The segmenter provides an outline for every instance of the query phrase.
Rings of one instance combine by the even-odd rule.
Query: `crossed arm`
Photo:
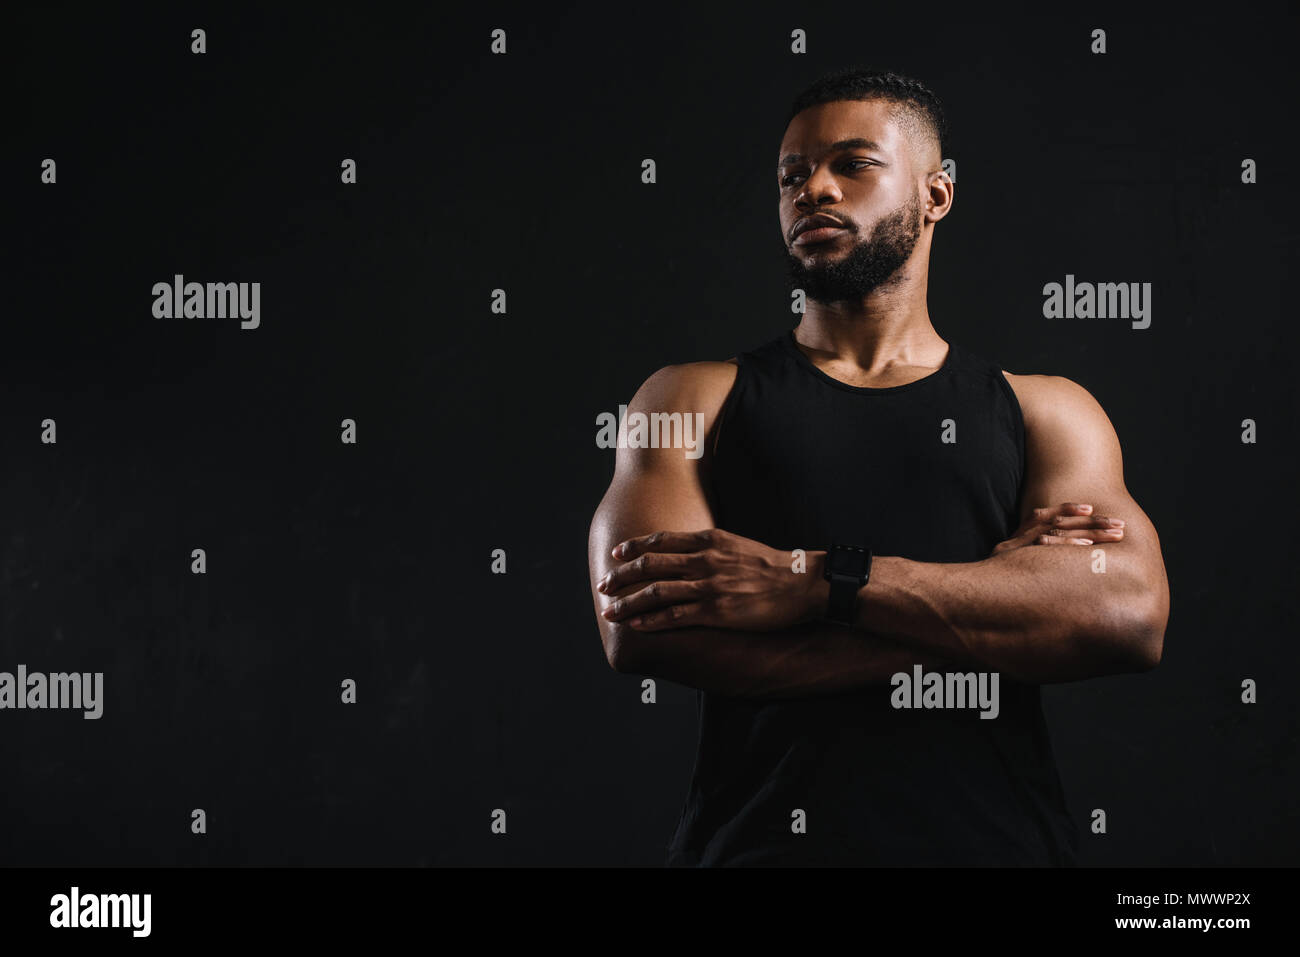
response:
[[[620,449],[613,482],[592,521],[588,551],[593,597],[607,659],[616,670],[661,677],[704,690],[741,697],[772,698],[840,692],[881,681],[918,663],[928,670],[996,670],[1019,680],[1045,683],[1145,670],[1159,663],[1169,605],[1168,583],[1154,527],[1124,487],[1119,442],[1106,415],[1087,392],[1065,378],[1015,377],[1026,424],[1025,508],[1020,529],[983,561],[965,563],[930,563],[877,555],[852,628],[821,622],[828,586],[822,577],[824,552],[808,551],[806,572],[797,572],[791,554],[716,528],[697,462],[672,449]],[[629,412],[684,409],[689,386],[682,375],[653,376],[629,405]],[[1052,525],[1072,533],[1066,537],[1043,537]],[[1108,517],[1122,518],[1122,528],[1102,528]],[[1048,503],[1089,503],[1089,514],[1074,506]]]

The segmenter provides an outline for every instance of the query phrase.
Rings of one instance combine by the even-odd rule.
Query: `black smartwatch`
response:
[[[825,619],[831,622],[850,626],[854,623],[855,608],[859,590],[868,582],[873,554],[869,548],[850,545],[832,544],[826,555],[824,577],[830,584],[829,597]]]

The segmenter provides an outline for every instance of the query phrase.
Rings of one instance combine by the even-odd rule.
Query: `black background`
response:
[[[1048,687],[1046,712],[1087,865],[1297,864],[1295,528],[1294,268],[1294,22],[1272,7],[1137,19],[1098,10],[1017,20],[976,7],[957,21],[938,11],[824,4],[722,17],[699,7],[473,7],[439,13],[46,12],[8,24],[5,180],[10,238],[0,372],[0,671],[104,671],[104,717],[86,722],[77,711],[0,711],[0,863],[20,865],[659,864],[686,791],[696,736],[694,691],[661,681],[656,706],[640,703],[640,678],[611,672],[600,648],[585,565],[588,523],[612,473],[613,452],[595,447],[596,423],[665,363],[731,357],[791,327],[776,213],[775,158],[792,96],[824,71],[861,62],[916,75],[937,91],[949,110],[957,185],[954,211],[936,230],[929,303],[936,330],[1012,372],[1066,375],[1088,388],[1107,411],[1124,446],[1127,486],[1159,529],[1173,595],[1163,663],[1152,673]],[[177,273],[192,281],[260,281],[262,326],[244,331],[237,320],[153,319],[151,286]],[[1080,281],[1152,282],[1153,324],[1042,318],[1042,287],[1070,273]],[[1088,833],[1089,813],[1106,809],[1109,834]],[[343,418],[357,419],[359,444],[339,443]],[[1259,704],[1239,703],[1245,677],[1259,681]],[[1240,443],[1242,418],[1258,421],[1259,444]],[[508,835],[490,833],[491,809],[508,811]],[[793,28],[809,32],[809,54],[789,52]],[[338,181],[343,158],[358,161],[358,185]],[[190,833],[190,809],[207,810],[208,834]],[[39,183],[43,158],[57,160],[58,185]],[[358,704],[339,703],[342,679],[358,681]],[[488,52],[495,27],[508,30],[508,54]],[[1108,53],[1090,53],[1092,28],[1107,29]],[[208,574],[190,574],[194,547],[207,549]],[[489,573],[496,547],[508,550],[508,575]],[[57,420],[58,445],[38,441],[44,418]],[[190,53],[192,28],[207,30],[208,53]],[[1258,184],[1239,181],[1245,157],[1258,161]],[[640,182],[643,158],[657,160],[658,184]],[[508,314],[490,312],[492,289],[508,292]]]

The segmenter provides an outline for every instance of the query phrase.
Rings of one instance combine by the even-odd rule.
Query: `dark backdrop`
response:
[[[825,4],[729,17],[637,7],[466,8],[434,15],[57,12],[8,24],[5,170],[9,231],[0,412],[0,671],[104,671],[104,713],[0,711],[0,861],[7,864],[659,864],[686,791],[697,734],[693,691],[661,681],[657,705],[640,703],[640,678],[612,673],[601,654],[584,551],[590,518],[612,474],[613,452],[595,447],[596,423],[665,363],[730,357],[793,326],[783,278],[773,165],[791,98],[824,70],[864,62],[915,74],[939,92],[951,115],[957,203],[936,233],[929,307],[938,332],[1014,372],[1068,375],[1098,397],[1122,439],[1128,487],[1159,529],[1173,592],[1164,662],[1154,672],[1048,687],[1047,714],[1087,864],[1297,864],[1294,307],[1285,303],[1295,260],[1293,22],[1271,8],[1139,20],[1095,11],[1020,20]],[[236,320],[153,319],[151,286],[177,273],[198,281],[261,281],[261,328],[244,331]],[[1078,280],[1153,283],[1153,324],[1042,318],[1043,284]],[[343,417],[358,421],[358,445],[338,441]],[[1108,834],[1087,832],[1095,807],[1108,811]],[[488,52],[494,27],[507,29],[507,55]],[[358,184],[339,183],[342,159],[358,161]],[[1240,703],[1242,679],[1259,681],[1258,704]],[[494,807],[508,811],[508,835],[489,832]],[[809,53],[789,52],[794,27],[808,31]],[[194,547],[207,549],[208,574],[190,574]],[[57,160],[57,185],[39,183],[43,158]],[[190,833],[191,809],[207,811],[208,834]],[[39,442],[42,419],[57,420],[57,445]],[[208,53],[190,53],[192,28],[207,30]],[[1092,28],[1107,30],[1108,53],[1090,53]],[[1244,417],[1258,421],[1258,444],[1239,441]],[[340,703],[342,679],[358,681],[357,704]],[[508,574],[491,574],[492,549],[506,549]],[[1242,159],[1257,160],[1258,184],[1241,183]],[[658,183],[639,181],[644,157],[657,160]],[[507,314],[489,311],[494,288],[507,290]]]

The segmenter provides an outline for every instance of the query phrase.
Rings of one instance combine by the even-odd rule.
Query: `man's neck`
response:
[[[868,302],[809,303],[808,310],[794,333],[796,342],[812,357],[857,366],[865,375],[880,374],[895,366],[939,367],[946,353],[947,345],[934,329],[924,301],[909,306],[895,302]]]

